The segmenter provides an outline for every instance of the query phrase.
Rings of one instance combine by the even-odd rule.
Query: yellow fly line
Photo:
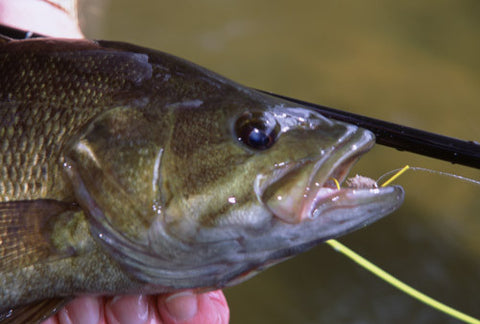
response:
[[[404,283],[380,268],[347,247],[334,239],[331,239],[325,242],[330,245],[335,250],[343,254],[356,263],[401,291],[422,302],[437,310],[447,314],[466,323],[475,324],[480,324],[480,320],[479,320],[459,311],[440,302],[424,294],[410,286]],[[397,178],[409,168],[408,164],[380,186],[385,187]],[[340,189],[340,185],[336,179],[333,179],[338,189]]]

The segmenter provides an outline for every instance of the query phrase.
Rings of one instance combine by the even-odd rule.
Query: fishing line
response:
[[[470,183],[477,185],[480,185],[480,181],[454,174],[446,172],[434,170],[426,168],[420,167],[408,167],[408,170],[417,171],[422,171],[448,177],[454,178],[458,180]],[[390,175],[403,170],[404,169],[395,169],[384,174],[377,179],[377,183],[381,181],[384,178]],[[399,173],[397,177],[397,175],[386,181],[389,183],[399,176],[400,175]],[[384,186],[385,184],[381,185]]]
[[[341,253],[362,267],[401,291],[437,310],[466,323],[473,324],[480,324],[480,320],[477,319],[444,304],[432,298],[401,281],[361,256],[341,243],[333,239],[331,239],[326,241],[334,250]],[[419,167],[409,167],[408,165],[403,168],[388,172],[380,177],[379,180],[393,173],[395,174],[381,185],[381,188],[386,186],[397,178],[403,173],[408,170],[421,171],[429,172],[451,177],[475,184],[480,185],[480,181],[452,174]],[[340,191],[340,184],[334,179],[336,186]]]

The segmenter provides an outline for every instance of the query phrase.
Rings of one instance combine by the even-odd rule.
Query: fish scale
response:
[[[67,138],[90,119],[108,107],[109,94],[125,87],[125,79],[119,78],[110,83],[109,76],[92,72],[99,66],[105,66],[112,59],[107,56],[103,60],[95,61],[86,57],[81,57],[74,53],[38,56],[34,54],[19,56],[0,53],[0,70],[3,76],[0,81],[0,98],[5,101],[0,104],[0,133],[2,140],[0,155],[1,168],[0,201],[46,198],[63,199],[71,195],[65,193],[66,188],[60,169],[62,163],[60,153]],[[11,64],[19,60],[23,64]],[[111,73],[116,76],[116,71],[112,68]],[[84,70],[83,75],[74,72]],[[67,55],[73,56],[64,62]]]

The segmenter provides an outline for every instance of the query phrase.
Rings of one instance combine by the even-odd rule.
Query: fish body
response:
[[[25,305],[49,306],[53,311],[60,301],[84,294],[160,293],[190,288],[213,289],[236,284],[269,266],[303,251],[327,239],[339,236],[368,224],[398,208],[403,200],[403,190],[397,186],[382,188],[337,188],[331,179],[343,180],[354,162],[374,145],[374,137],[370,132],[345,123],[329,120],[312,110],[244,87],[196,65],[168,54],[128,44],[103,41],[41,39],[17,41],[0,41],[0,311],[5,319]]]

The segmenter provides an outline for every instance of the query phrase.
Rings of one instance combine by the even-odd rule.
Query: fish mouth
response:
[[[398,207],[398,200],[403,200],[403,190],[387,188],[379,188],[373,180],[361,176],[358,181],[353,181],[345,187],[341,186],[355,162],[374,145],[374,135],[368,131],[356,129],[356,131],[350,132],[328,152],[322,151],[315,159],[306,159],[277,166],[268,176],[263,176],[257,183],[256,188],[257,196],[272,213],[282,221],[291,224],[297,224],[307,220],[324,219],[331,217],[344,220],[347,224],[352,218],[352,223],[360,223],[363,216],[358,215],[360,209],[378,210],[378,217],[369,212],[370,221],[365,220],[365,224],[373,221],[386,214],[384,211],[386,206],[380,200],[387,198],[387,205],[391,206],[390,211]]]
[[[335,201],[346,197],[346,193],[350,193],[361,188],[347,187],[341,187],[347,177],[351,169],[358,159],[370,149],[370,146],[366,147],[365,146],[357,150],[352,151],[350,155],[345,155],[341,156],[327,173],[323,172],[322,167],[322,161],[317,162],[314,167],[314,172],[305,189],[304,201],[297,222],[307,219],[316,219],[321,213],[323,204],[333,200]],[[373,186],[378,189],[376,185]]]

